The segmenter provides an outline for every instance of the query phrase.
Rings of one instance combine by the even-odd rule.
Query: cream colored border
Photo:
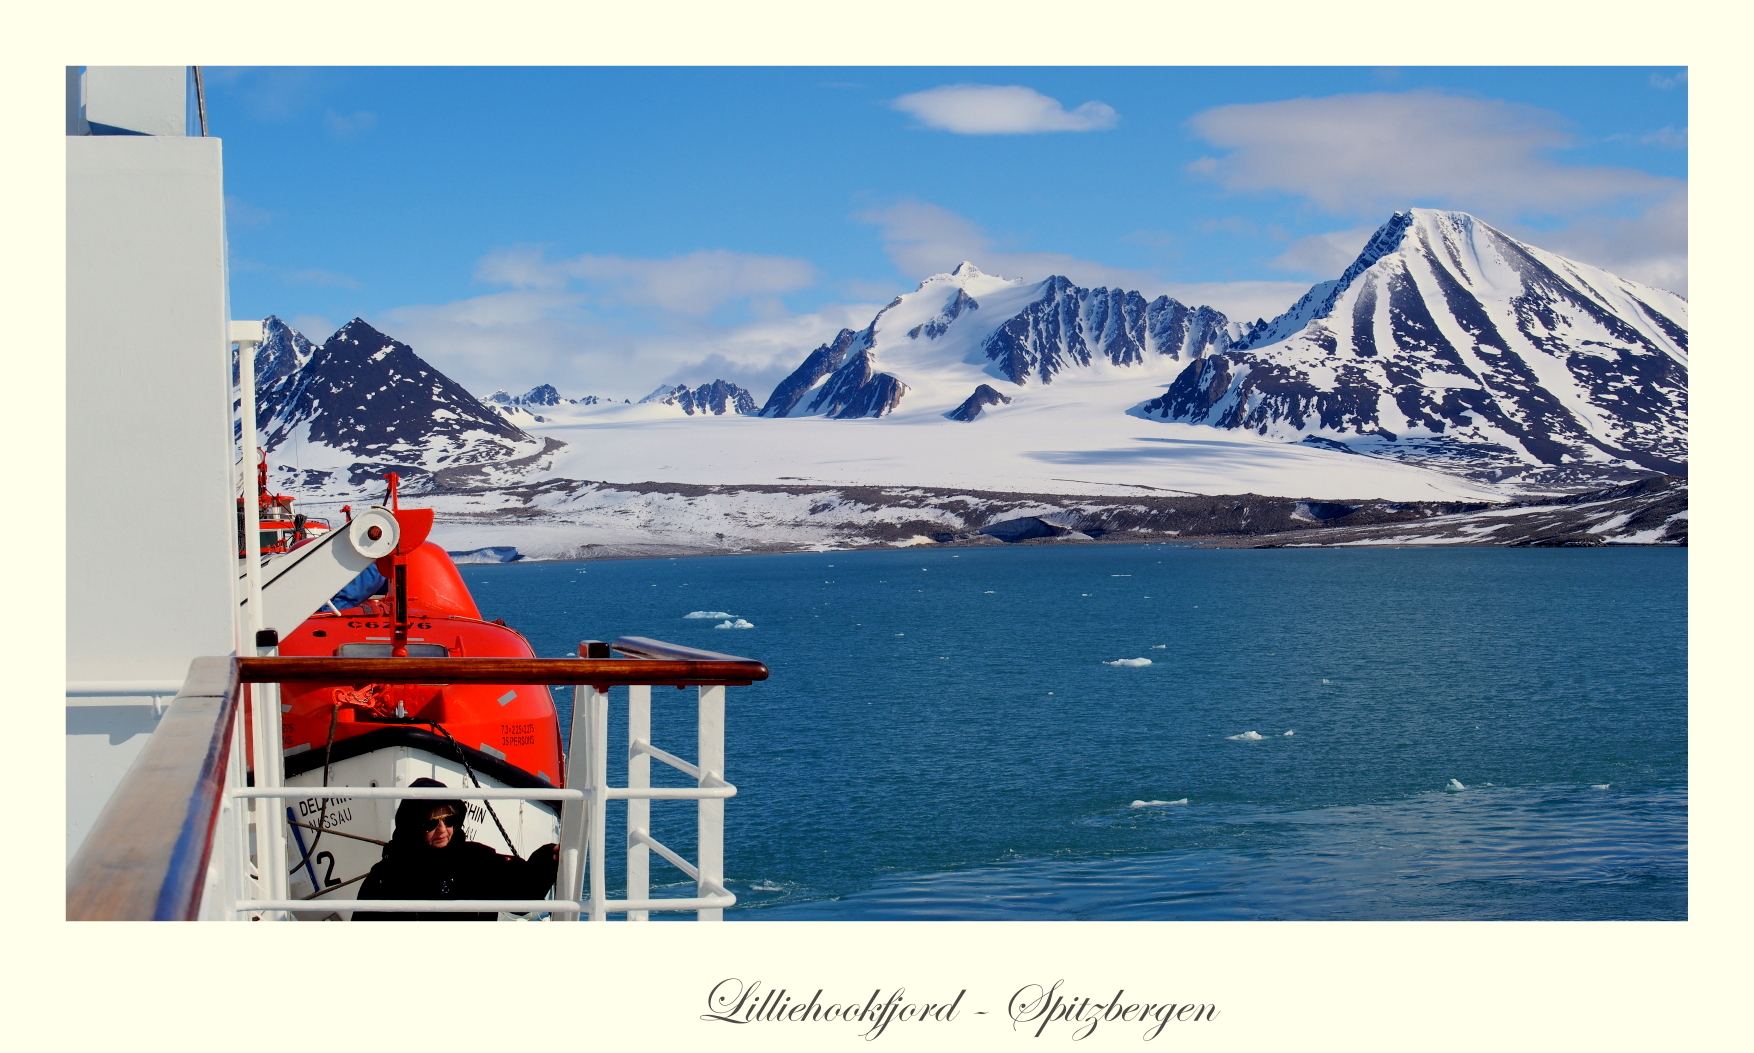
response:
[[[878,1043],[915,1049],[982,1049],[1067,1042],[1008,1031],[999,1015],[1014,988],[1064,978],[1071,989],[1218,1002],[1225,1015],[1156,1040],[1217,1049],[1708,1049],[1728,1046],[1744,947],[1748,827],[1739,790],[1750,691],[1740,669],[1749,648],[1742,438],[1749,426],[1748,235],[1746,17],[1705,3],[1231,4],[979,2],[578,4],[574,3],[94,3],[14,11],[0,79],[12,118],[4,175],[8,377],[6,550],[13,560],[7,618],[15,781],[6,864],[7,932],[10,1020],[23,1048],[314,1048],[597,1048],[641,1041],[763,1050],[861,1049],[859,1038],[831,1025],[700,1023],[708,988],[727,975],[841,993],[902,986],[921,998],[971,991],[955,1024],[894,1026]],[[1647,924],[1384,923],[1006,924],[797,923],[757,925],[473,929],[467,942],[427,925],[406,932],[308,927],[66,925],[60,918],[59,713],[61,413],[61,63],[174,63],[1145,64],[1193,60],[1212,63],[1689,64],[1695,102],[1693,324],[1705,347],[1696,384],[1693,615],[1691,921]],[[1090,1046],[1137,1042],[1132,1026],[1105,1025]],[[1627,625],[1627,647],[1638,647],[1637,611],[1601,611]],[[16,763],[42,742],[41,763]]]

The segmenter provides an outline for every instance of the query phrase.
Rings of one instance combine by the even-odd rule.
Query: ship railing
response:
[[[611,912],[646,921],[650,911],[695,911],[698,920],[719,920],[736,897],[723,886],[723,802],[737,790],[724,779],[724,690],[768,677],[761,662],[627,636],[610,643],[583,641],[579,659],[211,657],[195,658],[180,690],[68,868],[68,920],[285,919],[292,911],[465,912],[547,912],[552,919],[605,921]],[[559,871],[552,900],[299,900],[288,896],[284,799],[309,796],[312,788],[282,785],[279,684],[299,681],[370,683],[536,683],[577,685],[565,787],[485,788],[345,787],[347,796],[377,799],[525,799],[561,803]],[[692,764],[650,744],[650,692],[653,685],[698,688],[698,760]],[[657,798],[697,801],[697,861],[691,864],[649,834],[649,802]],[[612,900],[605,893],[607,801],[628,800],[628,876],[626,897]],[[607,702],[612,686],[627,686],[630,700],[628,786],[608,785]],[[651,850],[690,876],[697,886],[694,897],[650,897],[648,868]],[[651,756],[694,776],[695,787],[652,787],[648,776]],[[260,774],[259,785],[246,785],[246,768]],[[248,741],[252,744],[250,763],[238,763]]]
[[[209,892],[240,886],[243,876],[237,869],[240,822],[226,790],[242,784],[241,765],[231,762],[241,740],[243,711],[237,658],[196,658],[155,729],[82,842],[68,867],[66,913],[68,920],[192,920],[222,916],[209,908],[220,899]]]

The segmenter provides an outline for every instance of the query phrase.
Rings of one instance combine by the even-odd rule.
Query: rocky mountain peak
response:
[[[1466,213],[1414,208],[1391,216],[1339,278],[1315,286],[1293,308],[1228,351],[1188,367],[1163,394],[1133,411],[1160,419],[1250,430],[1264,436],[1341,445],[1350,450],[1443,465],[1495,479],[1532,472],[1575,476],[1580,483],[1620,480],[1650,472],[1686,472],[1687,301],[1525,244]]]
[[[723,415],[727,412],[751,416],[759,411],[751,393],[738,385],[719,379],[692,390],[685,385],[663,385],[638,401],[642,404],[655,403],[678,406],[688,415]]]
[[[297,356],[308,343],[275,318],[266,335],[276,344],[271,355],[257,355],[257,415],[259,444],[271,453],[295,442],[301,462],[343,462],[353,484],[391,469],[415,478],[452,465],[489,463],[537,454],[544,446],[419,357],[412,349],[355,317],[287,372],[288,348]]]

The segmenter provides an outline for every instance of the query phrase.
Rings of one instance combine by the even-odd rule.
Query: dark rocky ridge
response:
[[[704,415],[723,415],[728,412],[747,415],[756,414],[758,410],[751,393],[738,385],[718,379],[694,389],[679,385],[665,394],[655,394],[640,401],[680,406],[687,415],[693,416],[698,412]]]
[[[300,425],[307,425],[308,440],[359,458],[348,470],[348,486],[366,485],[389,470],[417,480],[451,467],[487,465],[527,459],[551,447],[511,424],[496,408],[488,406],[420,358],[412,349],[356,318],[332,335],[319,349],[276,318],[265,319],[265,339],[257,354],[257,425],[261,444],[270,455],[281,449]],[[315,476],[298,482],[317,487],[328,481],[326,473],[306,473]]]
[[[1164,295],[1148,302],[1138,292],[1107,288],[1085,289],[1058,275],[1047,278],[1042,295],[997,329],[986,341],[983,351],[1013,383],[1024,384],[1032,378],[1046,384],[1070,367],[1087,367],[1099,356],[1118,366],[1141,364],[1150,353],[1176,359],[1194,359],[1230,347],[1229,322],[1221,312],[1209,307],[1192,308]]]
[[[1252,495],[1100,497],[992,492],[919,487],[838,487],[814,485],[696,485],[652,482],[619,483],[560,480],[493,489],[491,496],[502,506],[473,514],[441,513],[440,522],[505,523],[545,518],[553,499],[586,490],[694,498],[740,494],[782,494],[812,498],[806,519],[842,548],[889,548],[895,543],[928,538],[938,545],[1189,542],[1226,547],[1276,547],[1360,543],[1447,543],[1469,545],[1541,545],[1614,542],[1628,535],[1659,530],[1658,543],[1686,545],[1687,484],[1679,477],[1661,477],[1606,490],[1543,501],[1504,503],[1300,500]],[[800,551],[799,545],[767,543],[747,537],[714,549],[655,540],[650,555]],[[617,558],[638,554],[623,547],[584,545],[567,558]],[[859,512],[898,509],[908,513],[896,521],[874,522],[857,518]],[[446,488],[447,495],[486,494],[474,488]],[[737,525],[727,521],[725,538]]]
[[[1138,365],[1152,355],[1189,360],[1231,346],[1231,327],[1224,314],[1210,307],[1190,307],[1164,295],[1148,302],[1138,291],[1080,288],[1063,276],[1052,276],[1042,283],[1040,295],[986,337],[980,349],[1006,379],[1021,385],[1033,381],[1048,384],[1068,369],[1087,368],[1100,358],[1119,366]],[[819,414],[838,419],[884,416],[897,406],[909,388],[898,376],[880,371],[873,352],[879,320],[902,301],[899,297],[882,309],[864,330],[841,329],[835,339],[818,347],[776,388],[760,412],[766,418]],[[934,318],[907,331],[909,339],[937,339],[959,319],[982,309],[978,301],[957,287]]]
[[[966,290],[959,288],[948,300],[945,306],[935,318],[912,329],[907,334],[910,338],[917,339],[923,334],[929,339],[935,339],[944,334],[952,323],[966,311],[979,310],[979,303],[967,294]]]
[[[1687,330],[1648,301],[1657,293],[1547,256],[1464,214],[1414,210],[1393,216],[1339,279],[1317,285],[1292,309],[1234,346],[1189,365],[1161,395],[1134,409],[1141,416],[1318,442],[1498,481],[1512,477],[1564,476],[1582,487],[1656,474],[1686,474]]]
[[[946,415],[950,419],[963,422],[972,422],[980,416],[984,407],[1011,403],[1012,399],[986,384],[980,384],[962,404]]]

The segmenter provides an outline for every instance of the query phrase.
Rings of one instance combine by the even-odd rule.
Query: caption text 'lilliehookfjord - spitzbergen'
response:
[[[965,1007],[966,989],[957,990],[953,997],[933,1001],[909,1000],[905,987],[897,987],[887,994],[879,987],[862,999],[823,1002],[824,989],[817,988],[807,1000],[796,998],[785,988],[764,988],[762,982],[728,978],[716,984],[708,994],[708,1010],[700,1019],[735,1024],[780,1022],[853,1024],[860,1038],[870,1041],[882,1036],[893,1023],[952,1023],[964,1013],[976,1017],[990,1017],[990,1012]],[[1050,985],[1027,984],[1015,991],[1006,1002],[1005,1014],[1013,1030],[1040,1038],[1054,1030],[1078,1041],[1091,1035],[1104,1022],[1145,1024],[1144,1040],[1155,1039],[1169,1022],[1212,1022],[1220,1013],[1216,1005],[1205,1003],[1126,1001],[1124,988],[1107,1000],[1062,992],[1063,979]]]

